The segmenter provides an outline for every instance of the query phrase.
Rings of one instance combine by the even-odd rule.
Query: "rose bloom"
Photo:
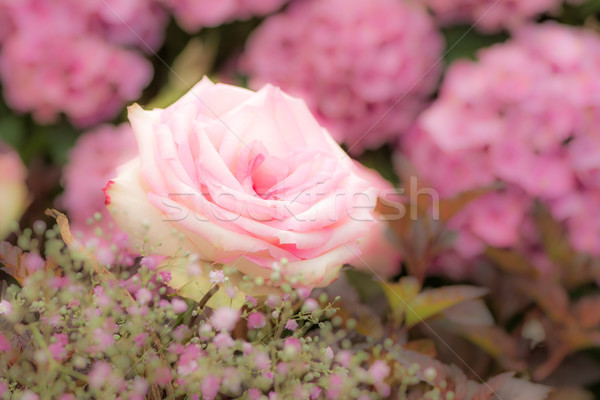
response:
[[[0,240],[4,238],[10,231],[10,225],[19,219],[27,203],[27,189],[25,182],[27,171],[20,158],[15,152],[5,145],[0,142]]]
[[[146,111],[136,105],[129,108],[129,117],[139,145],[139,156],[120,168],[118,175],[106,188],[106,203],[117,224],[129,235],[138,249],[166,256],[193,254],[200,262],[182,267],[181,263],[173,262],[162,267],[172,272],[173,278],[169,284],[177,289],[185,286],[187,297],[200,297],[209,284],[207,273],[211,264],[225,264],[235,267],[238,272],[274,286],[283,280],[269,281],[274,269],[289,283],[310,287],[325,286],[335,279],[341,266],[356,257],[365,238],[375,223],[373,213],[379,190],[366,176],[364,168],[352,160],[335,142],[326,130],[319,125],[302,100],[291,97],[269,84],[257,92],[222,84],[215,84],[206,78],[168,108]]]

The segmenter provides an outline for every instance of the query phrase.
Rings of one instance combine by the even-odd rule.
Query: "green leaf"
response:
[[[407,307],[405,322],[406,326],[412,326],[445,310],[457,304],[483,296],[487,293],[486,289],[472,286],[460,285],[450,286],[424,291],[412,299]]]
[[[362,302],[365,303],[372,299],[381,294],[381,288],[372,275],[365,272],[352,269],[345,271],[347,279],[357,292]]]
[[[419,293],[421,289],[421,286],[418,280],[414,277],[406,277],[395,283],[382,283],[382,287],[394,316],[399,322],[403,318],[406,308]]]

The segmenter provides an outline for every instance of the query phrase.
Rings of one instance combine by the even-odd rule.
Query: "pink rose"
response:
[[[27,203],[27,189],[25,182],[27,171],[18,154],[0,142],[0,239],[1,240],[9,233],[11,224],[19,219],[26,207]]]
[[[183,286],[176,283],[183,271],[196,283],[200,280],[208,282],[207,263],[232,265],[241,273],[277,285],[269,280],[274,268],[289,282],[309,286],[326,286],[335,279],[341,266],[356,257],[361,243],[374,224],[373,212],[379,192],[370,181],[362,177],[362,167],[349,158],[311,114],[303,101],[292,97],[269,85],[256,92],[223,84],[215,84],[205,78],[179,100],[165,109],[145,111],[136,105],[129,108],[130,120],[138,142],[140,156],[120,168],[118,177],[110,182],[106,190],[106,204],[120,228],[127,232],[135,245],[157,254],[168,256],[187,253],[196,255],[202,263],[201,267],[173,268],[174,275],[170,285]]]

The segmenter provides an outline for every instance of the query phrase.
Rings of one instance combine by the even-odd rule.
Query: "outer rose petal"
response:
[[[130,235],[130,246],[142,253],[148,253],[172,256],[188,251],[196,251],[196,247],[186,238],[182,238],[174,228],[168,224],[166,215],[152,205],[148,199],[145,186],[140,176],[140,166],[137,158],[120,167],[118,177],[108,183],[105,189],[106,203],[108,209],[118,226],[125,229]]]
[[[19,219],[27,204],[27,188],[25,184],[26,169],[18,155],[12,150],[5,149],[0,142],[0,240],[4,238],[9,232],[11,224]]]

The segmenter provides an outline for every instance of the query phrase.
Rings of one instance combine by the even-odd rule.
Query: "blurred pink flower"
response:
[[[480,255],[486,246],[525,248],[539,240],[529,227],[534,201],[539,199],[549,209],[555,219],[564,223],[573,246],[583,252],[600,255],[600,209],[596,206],[600,198],[600,159],[598,152],[600,141],[597,129],[600,119],[600,36],[588,31],[552,23],[525,26],[516,30],[512,40],[480,51],[477,61],[458,61],[449,68],[438,99],[422,113],[414,129],[402,139],[402,151],[416,168],[420,177],[443,197],[450,197],[467,190],[481,188],[499,181],[506,185],[503,191],[491,193],[472,202],[449,223],[460,234],[454,248],[461,257],[470,258]],[[455,266],[452,257],[442,257]],[[459,271],[453,270],[452,275],[460,276]]]
[[[54,123],[63,112],[74,125],[88,126],[114,117],[125,104],[140,97],[143,89],[149,82],[153,73],[151,64],[136,52],[123,48],[118,45],[138,45],[144,50],[148,51],[161,45],[166,16],[156,3],[146,0],[122,2],[93,0],[83,2],[72,0],[22,0],[24,1],[0,1],[1,23],[6,26],[0,29],[0,40],[3,39],[0,61],[0,78],[7,104],[20,113],[31,112],[38,123]]]
[[[177,21],[182,28],[189,32],[194,32],[203,27],[208,27],[220,25],[227,22],[240,19],[247,19],[253,16],[262,16],[274,12],[283,6],[289,0],[221,0],[217,1],[211,0],[160,0],[167,8],[171,9]]]
[[[263,328],[266,324],[266,319],[263,313],[259,312],[253,312],[248,315],[247,320],[247,324],[249,329],[258,329]]]
[[[211,317],[210,322],[216,329],[224,331],[232,331],[240,317],[240,311],[232,308],[222,307],[223,308],[216,309]]]
[[[376,148],[396,137],[408,128],[425,105],[425,100],[435,89],[440,75],[443,40],[424,8],[412,3],[393,0],[305,0],[292,3],[284,12],[268,18],[249,39],[245,53],[240,62],[240,69],[250,76],[250,85],[256,89],[266,83],[277,85],[292,94],[303,98],[320,121],[331,133],[337,141],[346,143],[351,153],[360,153],[366,148]]]
[[[437,20],[444,25],[449,25],[458,23],[473,24],[478,30],[486,32],[494,32],[506,28],[515,28],[535,19],[542,14],[558,10],[564,0],[447,0],[423,0],[422,2],[431,8]],[[571,0],[570,3],[581,3],[581,0]]]
[[[73,233],[83,235],[83,243],[96,242],[98,251],[104,254],[110,245],[106,240],[112,237],[111,243],[119,245],[118,238],[123,235],[114,225],[104,203],[105,197],[102,190],[116,173],[117,167],[131,159],[137,154],[137,146],[135,138],[129,124],[125,123],[118,126],[104,125],[83,134],[70,152],[69,161],[63,172],[63,183],[65,190],[58,203],[67,210]],[[90,225],[86,222],[98,212],[102,219]],[[101,228],[103,232],[103,238],[96,237],[94,228]],[[109,254],[104,256],[102,261],[110,263],[113,257]],[[126,244],[124,240],[121,248],[125,248]]]

